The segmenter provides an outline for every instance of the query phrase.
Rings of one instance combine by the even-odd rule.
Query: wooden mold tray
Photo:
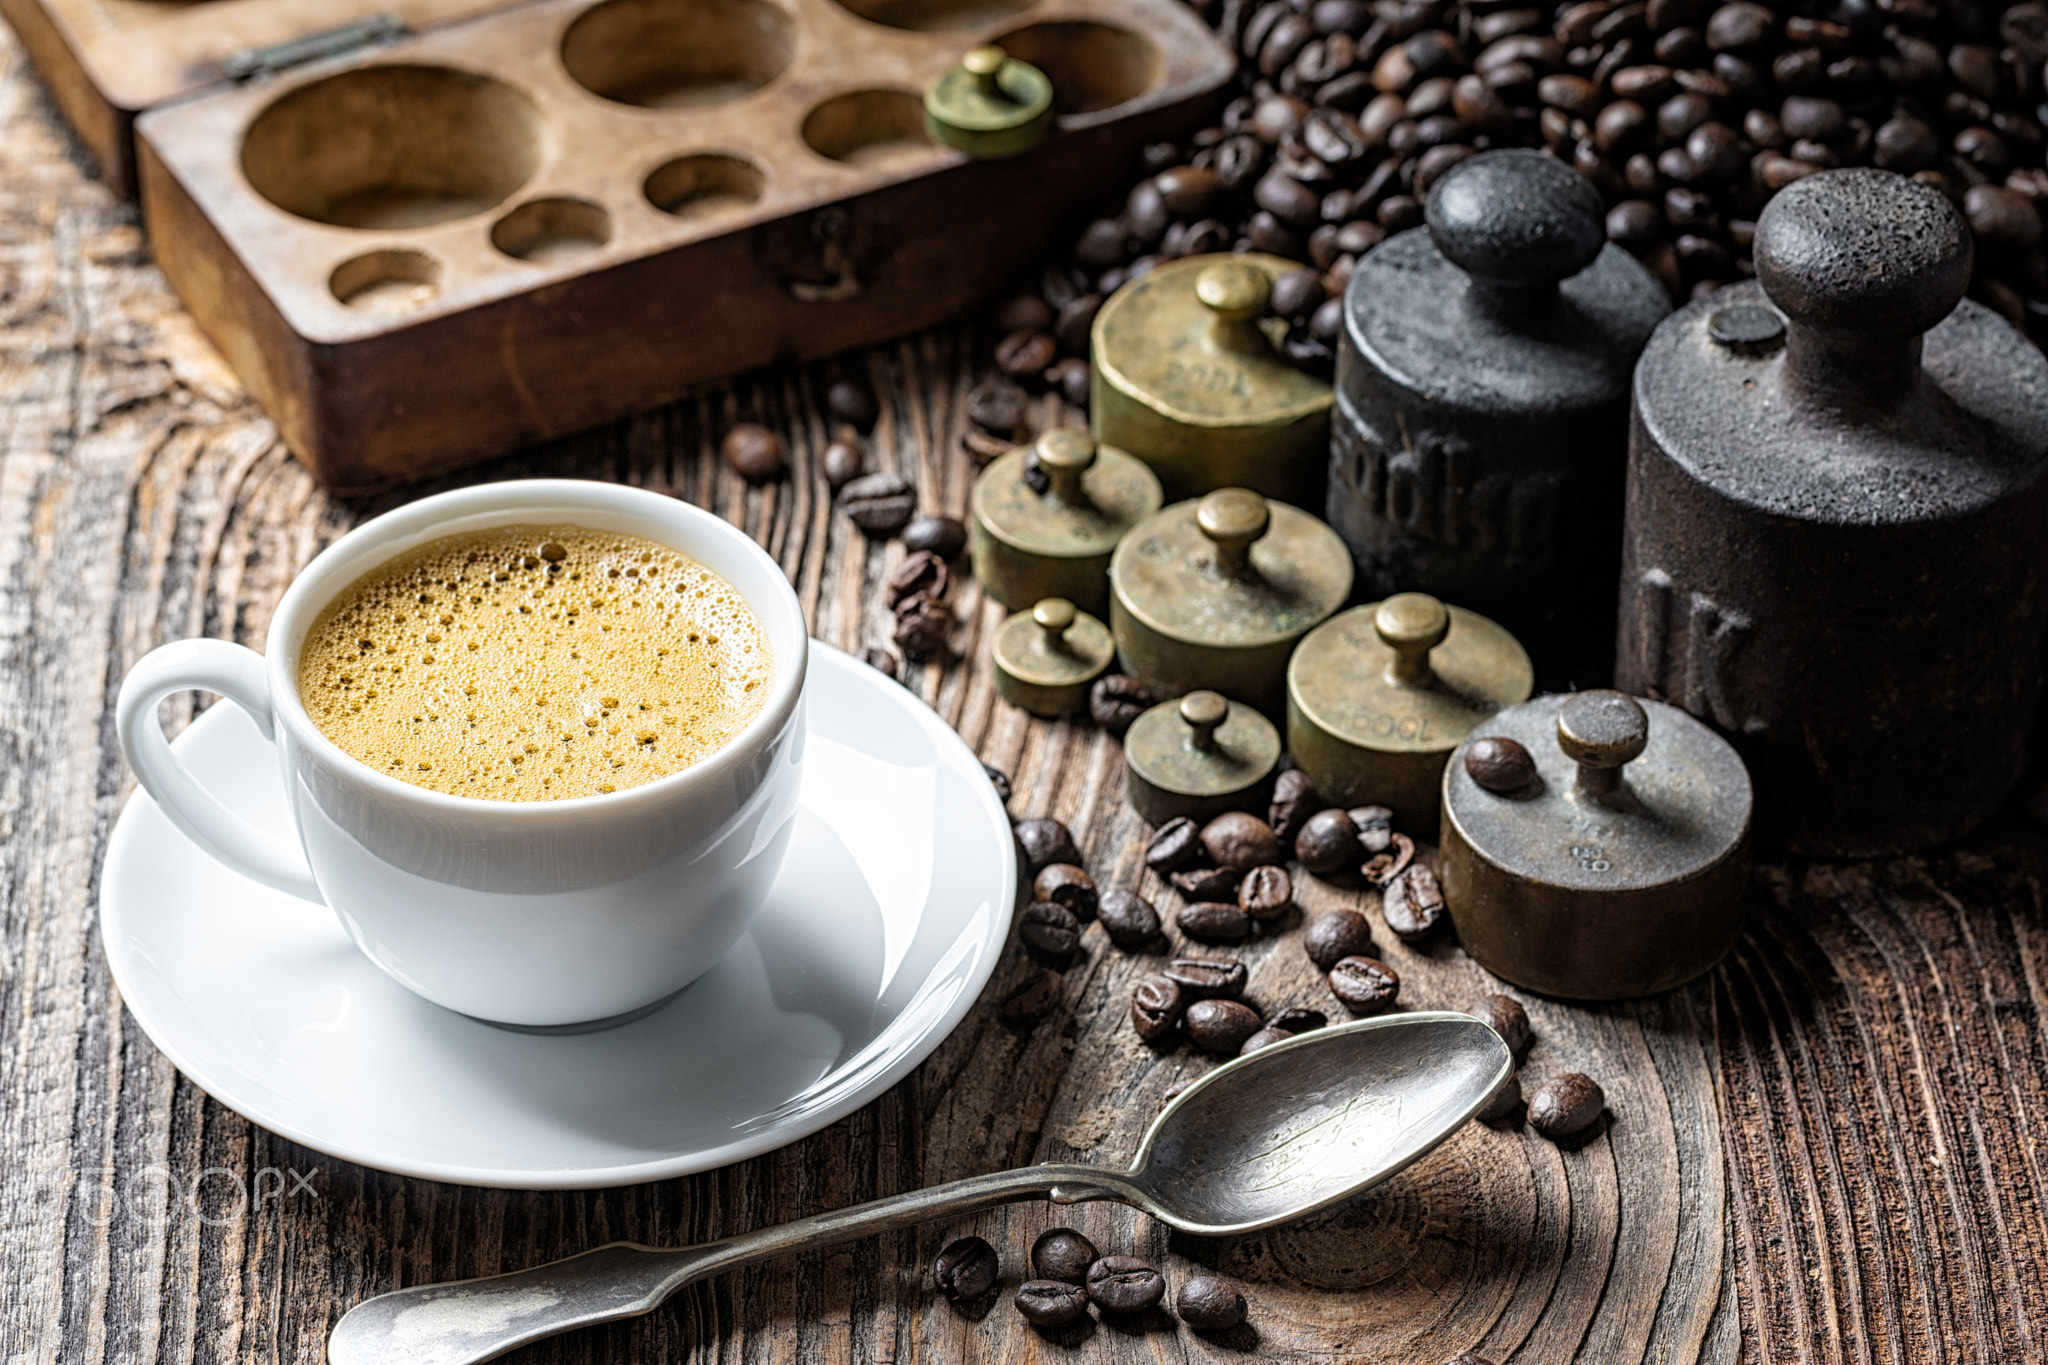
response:
[[[356,492],[412,480],[655,405],[759,364],[817,357],[930,325],[1002,290],[1128,180],[1140,146],[1196,127],[1232,75],[1232,57],[1178,0],[539,0],[460,19],[243,84],[223,84],[143,113],[135,122],[136,171],[157,262],[300,457],[329,488]],[[1058,120],[1044,142],[1017,158],[978,161],[926,139],[921,92],[973,45],[992,41],[1051,76]],[[277,0],[211,0],[163,22],[251,9]],[[93,0],[130,9],[156,0]]]

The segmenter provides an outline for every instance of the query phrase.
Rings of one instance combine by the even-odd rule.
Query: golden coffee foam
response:
[[[565,525],[514,525],[441,539],[396,557],[357,580],[323,611],[303,643],[298,672],[301,699],[320,730],[342,750],[375,769],[422,787],[460,796],[509,801],[553,801],[630,788],[687,768],[729,742],[759,711],[768,694],[774,661],[764,631],[739,592],[720,576],[686,556],[644,538]]]

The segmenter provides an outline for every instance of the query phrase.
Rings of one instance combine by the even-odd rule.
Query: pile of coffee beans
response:
[[[1051,1329],[1066,1327],[1087,1318],[1091,1306],[1112,1317],[1129,1318],[1158,1308],[1166,1298],[1167,1280],[1153,1264],[1132,1255],[1100,1255],[1089,1238],[1070,1227],[1051,1228],[1035,1242],[1031,1255],[1032,1278],[1020,1284],[1013,1299],[1019,1314],[1035,1326]],[[941,1294],[954,1303],[971,1304],[992,1291],[1001,1278],[999,1259],[990,1244],[980,1237],[966,1237],[946,1245],[933,1264],[933,1282]],[[1197,1276],[1184,1283],[1173,1302],[1181,1320],[1198,1331],[1223,1331],[1237,1326],[1247,1316],[1245,1297],[1230,1283],[1214,1276]]]
[[[1452,165],[1487,147],[1542,147],[1576,168],[1603,194],[1610,238],[1645,261],[1677,302],[1747,276],[1755,217],[1775,190],[1826,167],[1871,164],[1914,176],[1945,192],[1967,216],[1978,246],[1974,295],[2041,340],[2048,339],[2048,259],[2040,211],[2048,198],[2043,71],[2048,58],[2048,0],[2011,4],[1934,0],[1792,0],[1788,3],[1700,0],[1189,0],[1241,57],[1238,91],[1218,122],[1184,141],[1146,147],[1137,184],[1022,294],[999,308],[996,362],[1007,383],[1049,384],[1084,402],[1090,322],[1110,292],[1168,259],[1210,252],[1257,249],[1303,263],[1275,287],[1272,310],[1289,325],[1285,354],[1310,369],[1327,367],[1341,327],[1339,300],[1358,259],[1389,235],[1420,224],[1429,187]]]

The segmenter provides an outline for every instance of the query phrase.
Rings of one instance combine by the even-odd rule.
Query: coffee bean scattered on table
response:
[[[1184,905],[1177,915],[1177,924],[1184,935],[1202,942],[1236,942],[1250,933],[1250,918],[1234,903],[1207,901]]]
[[[1348,813],[1355,827],[1361,850],[1369,856],[1384,852],[1391,846],[1393,838],[1391,827],[1393,813],[1390,808],[1378,805],[1368,805],[1350,809]]]
[[[1191,819],[1180,817],[1167,822],[1156,830],[1148,844],[1145,857],[1148,866],[1163,876],[1192,867],[1205,856],[1200,839],[1200,828]]]
[[[998,1007],[999,1018],[1004,1022],[1017,1025],[1033,1025],[1049,1015],[1059,1004],[1064,985],[1061,973],[1041,967],[1003,998]]]
[[[909,599],[920,594],[943,598],[950,584],[950,572],[944,560],[930,552],[917,552],[909,555],[890,572],[884,583],[884,601],[894,611]]]
[[[1304,933],[1303,945],[1311,961],[1324,972],[1331,971],[1341,959],[1354,956],[1371,957],[1376,950],[1369,921],[1361,912],[1347,908],[1342,908],[1321,914],[1310,922]]]
[[[1367,881],[1383,887],[1402,874],[1409,865],[1414,853],[1414,844],[1405,834],[1393,833],[1390,837],[1392,849],[1373,855],[1361,868],[1361,874]]]
[[[894,679],[899,677],[900,665],[896,656],[887,650],[872,646],[863,648],[858,657],[870,667]]]
[[[1488,1103],[1477,1112],[1476,1117],[1484,1122],[1497,1122],[1507,1119],[1519,1109],[1523,1101],[1522,1091],[1518,1077],[1511,1073],[1501,1088]]]
[[[913,519],[904,529],[902,539],[907,549],[914,553],[930,553],[946,563],[955,560],[965,551],[968,535],[965,526],[958,519],[937,515],[922,515]]]
[[[1333,808],[1317,812],[1304,822],[1294,841],[1294,853],[1305,869],[1316,876],[1327,877],[1356,866],[1364,855],[1359,841],[1357,828],[1347,811]]]
[[[787,466],[784,444],[780,436],[766,427],[753,423],[738,423],[728,429],[722,443],[722,454],[727,465],[749,483],[760,484],[780,479],[785,474]]]
[[[1327,1016],[1319,1010],[1296,1006],[1283,1009],[1267,1019],[1267,1026],[1284,1029],[1292,1033],[1308,1032],[1323,1028],[1328,1024]]]
[[[1528,1116],[1530,1124],[1546,1136],[1554,1138],[1570,1136],[1585,1130],[1598,1120],[1605,1107],[1605,1094],[1598,1084],[1582,1073],[1568,1072],[1550,1078],[1537,1087],[1528,1100]]]
[[[1019,939],[1032,951],[1063,965],[1079,947],[1082,930],[1081,922],[1064,906],[1050,902],[1036,902],[1026,907],[1019,921]]]
[[[1060,1327],[1074,1323],[1086,1315],[1089,1300],[1086,1289],[1081,1285],[1052,1280],[1031,1280],[1020,1285],[1015,1296],[1015,1303],[1020,1314],[1033,1325],[1043,1327]]]
[[[942,600],[929,594],[917,594],[897,604],[892,641],[907,657],[916,660],[930,659],[945,653],[956,620],[951,608]]]
[[[1176,1295],[1175,1306],[1178,1317],[1191,1328],[1202,1331],[1224,1331],[1236,1326],[1244,1320],[1247,1310],[1246,1299],[1234,1286],[1215,1276],[1198,1276],[1185,1282]]]
[[[1201,828],[1201,842],[1208,855],[1219,868],[1241,872],[1257,866],[1282,862],[1284,856],[1280,843],[1273,830],[1264,820],[1245,812],[1232,811],[1216,816]]]
[[[1134,989],[1130,1014],[1134,1029],[1144,1041],[1154,1041],[1166,1035],[1178,1025],[1182,1014],[1183,996],[1177,982],[1165,974],[1153,974],[1142,978]]]
[[[1225,958],[1178,957],[1170,960],[1162,973],[1177,985],[1183,998],[1188,1001],[1213,998],[1236,999],[1241,997],[1248,983],[1248,969],[1242,961]]]
[[[828,411],[835,419],[865,431],[873,426],[879,414],[878,404],[872,389],[864,383],[854,380],[843,379],[830,384],[826,394],[826,404]]]
[[[1524,1007],[1512,997],[1497,993],[1487,995],[1468,1013],[1491,1027],[1506,1043],[1517,1060],[1526,1052],[1532,1041],[1533,1033],[1530,1021]]]
[[[1511,738],[1490,736],[1474,740],[1466,748],[1463,760],[1466,771],[1479,786],[1491,792],[1506,794],[1518,792],[1530,786],[1537,776],[1534,760],[1525,746]]]
[[[1248,1055],[1264,1047],[1293,1038],[1295,1034],[1291,1031],[1268,1025],[1263,1027],[1245,1039],[1239,1050],[1239,1055]]]
[[[951,1242],[938,1254],[933,1270],[935,1285],[946,1298],[956,1303],[977,1300],[995,1286],[999,1273],[999,1263],[993,1247],[981,1237],[971,1236]]]
[[[885,470],[856,477],[843,485],[839,491],[840,504],[861,531],[872,537],[893,536],[907,524],[916,511],[916,490],[900,475]]]
[[[1238,885],[1237,906],[1252,920],[1271,921],[1283,917],[1293,907],[1292,884],[1286,869],[1277,865],[1252,868]]]
[[[1188,901],[1213,901],[1234,898],[1243,873],[1223,868],[1195,868],[1173,873],[1168,878],[1169,883]]]
[[[820,457],[821,471],[829,488],[836,492],[849,482],[861,476],[865,471],[865,453],[858,442],[836,441],[826,446]]]
[[[1332,991],[1349,1010],[1358,1015],[1374,1015],[1390,1009],[1397,999],[1400,985],[1398,974],[1381,960],[1363,956],[1349,956],[1338,961],[1329,971],[1328,978]]]
[[[1245,1040],[1263,1026],[1255,1012],[1237,1000],[1223,999],[1202,999],[1189,1004],[1183,1012],[1182,1025],[1190,1040],[1203,1050],[1223,1055],[1235,1055]]]
[[[1018,840],[1026,852],[1027,861],[1026,874],[1034,877],[1043,867],[1053,864],[1079,865],[1081,858],[1070,831],[1061,821],[1047,818],[1036,818],[1018,821],[1015,827]]]
[[[1037,1239],[1032,1248],[1031,1260],[1034,1273],[1038,1278],[1084,1286],[1089,1268],[1098,1258],[1097,1249],[1087,1237],[1072,1228],[1059,1227],[1048,1230]]]
[[[984,430],[1002,436],[1013,436],[1023,428],[1028,411],[1029,397],[1020,386],[1008,380],[991,378],[979,384],[969,393],[966,405],[968,419]]]
[[[1148,690],[1127,674],[1112,673],[1099,678],[1091,687],[1089,697],[1090,716],[1097,725],[1114,736],[1121,738],[1135,719],[1154,704],[1154,699]],[[1193,831],[1193,821],[1174,821],[1175,825],[1184,823]]]
[[[1156,908],[1148,901],[1132,893],[1119,890],[1112,890],[1101,893],[1096,914],[1112,943],[1119,948],[1129,951],[1141,949],[1153,942],[1160,934],[1161,922]]]
[[[1290,769],[1277,776],[1268,811],[1267,822],[1283,848],[1294,844],[1300,831],[1313,814],[1322,808],[1322,800],[1305,773],[1297,769]]]
[[[1061,904],[1079,919],[1085,920],[1095,917],[1099,903],[1098,890],[1090,875],[1075,863],[1061,862],[1046,865],[1037,872],[1033,885],[1034,900]]]
[[[1382,900],[1382,912],[1390,931],[1405,942],[1417,942],[1432,936],[1446,919],[1446,909],[1436,874],[1423,864],[1413,864],[1385,885]]]
[[[1140,1258],[1129,1256],[1106,1256],[1094,1262],[1087,1274],[1087,1292],[1089,1299],[1105,1311],[1120,1315],[1139,1313],[1154,1307],[1164,1297],[1165,1281],[1155,1267]]]

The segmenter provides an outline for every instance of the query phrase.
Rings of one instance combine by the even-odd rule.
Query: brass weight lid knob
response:
[[[1408,688],[1428,688],[1436,677],[1430,663],[1430,653],[1447,638],[1450,627],[1450,613],[1440,600],[1422,593],[1401,593],[1379,604],[1373,618],[1376,635],[1392,652],[1384,674],[1391,685]]]
[[[1082,485],[1082,476],[1097,463],[1098,445],[1087,433],[1061,427],[1040,436],[1034,446],[1038,464],[1048,478],[1047,497],[1063,505],[1072,507],[1087,506],[1089,501]]]
[[[1089,684],[1107,669],[1115,653],[1109,629],[1099,619],[1078,610],[1072,602],[1062,598],[1047,598],[1036,603],[1031,610],[1009,617],[997,631],[991,646],[999,695],[1035,716],[1054,717],[1086,710]]]
[[[1253,802],[1271,776],[1280,756],[1280,738],[1274,726],[1252,708],[1209,690],[1199,690],[1150,708],[1134,721],[1125,736],[1128,795],[1134,808],[1153,825],[1183,816],[1200,820]]]
[[[1557,719],[1557,741],[1564,754],[1578,764],[1574,790],[1580,797],[1604,802],[1626,793],[1623,768],[1641,756],[1648,741],[1648,718],[1640,703],[1625,693],[1604,689],[1575,694],[1560,707]]]
[[[987,44],[969,50],[958,65],[942,75],[927,89],[924,99],[927,129],[933,140],[980,158],[1008,157],[1024,152],[1042,139],[1052,122],[1052,87],[1044,71],[1009,56],[999,47]]]
[[[1203,498],[1196,508],[1196,525],[1215,547],[1215,564],[1221,573],[1234,578],[1246,578],[1255,573],[1249,558],[1252,545],[1266,535],[1271,525],[1271,511],[1266,499],[1248,490],[1235,488],[1216,491]]]

